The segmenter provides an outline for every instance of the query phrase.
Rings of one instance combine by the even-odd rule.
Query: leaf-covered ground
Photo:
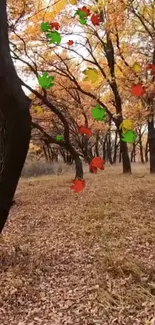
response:
[[[150,176],[148,168],[139,166],[133,168],[134,175],[128,176],[122,175],[121,167],[109,167],[96,175],[86,174],[87,187],[83,192],[76,194],[69,189],[73,175],[61,176],[50,176],[28,180],[21,180],[16,195],[17,204],[12,209],[9,220],[4,230],[0,243],[0,325],[102,325],[107,324],[144,325],[155,324],[155,201],[155,176]]]

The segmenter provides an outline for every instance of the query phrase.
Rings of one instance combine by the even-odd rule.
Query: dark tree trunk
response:
[[[97,131],[96,138],[95,148],[95,152],[96,156],[99,156],[99,131]]]
[[[109,130],[108,134],[107,145],[107,155],[108,161],[111,163],[109,164],[113,164],[112,155],[111,140],[111,133]]]
[[[136,147],[135,143],[133,143],[133,147],[131,153],[131,162],[135,162],[136,160]]]
[[[103,143],[103,160],[107,160],[106,157],[107,159],[106,152],[106,143],[107,139],[107,135],[106,133]]]
[[[142,135],[140,134],[139,138],[140,152],[141,163],[145,163],[144,158],[143,150],[142,139]]]
[[[121,163],[122,159],[121,146],[119,143],[119,163]]]
[[[43,145],[43,150],[45,158],[48,163],[49,159],[47,152],[47,149],[45,145]]]
[[[149,152],[148,145],[148,137],[147,139],[145,149],[145,162],[148,163],[148,150]]]
[[[71,144],[72,143],[67,142],[66,145],[67,152],[68,150],[70,154],[75,162],[76,173],[75,178],[79,179],[83,179],[83,167],[82,162],[77,151],[75,150]]]
[[[149,145],[150,159],[150,173],[155,173],[155,137],[154,120],[152,116],[152,120],[149,122],[148,123],[148,141]]]
[[[31,119],[29,113],[30,100],[24,93],[21,87],[20,82],[15,70],[10,54],[7,25],[6,0],[1,0],[0,3],[0,233],[1,233],[6,222],[13,199],[18,183],[28,150],[31,133]]]
[[[83,169],[82,162],[79,156],[77,154],[74,158],[76,170],[76,174],[75,178],[79,179],[83,179]]]
[[[49,162],[52,162],[53,160],[52,151],[51,153],[50,146],[48,144],[47,149],[49,160]]]
[[[122,136],[121,132],[119,130],[120,140],[120,147],[122,159],[123,169],[123,173],[131,173],[131,165],[128,153],[128,150],[127,143],[121,140]]]
[[[90,151],[89,154],[87,158],[87,161],[90,165],[90,163],[94,157],[92,153]],[[94,173],[91,167],[89,165],[89,171],[90,173]]]

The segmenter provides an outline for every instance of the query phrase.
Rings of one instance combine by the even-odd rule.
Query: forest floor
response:
[[[86,187],[83,192],[75,193],[70,189],[74,175],[60,176],[48,176],[21,180],[16,193],[16,205],[12,208],[11,213],[0,240],[0,325],[110,325],[114,324],[137,325],[155,325],[155,175],[149,175],[149,167],[136,164],[133,168],[133,175],[123,175],[121,166],[107,167],[103,172],[99,171],[97,175],[85,173]]]

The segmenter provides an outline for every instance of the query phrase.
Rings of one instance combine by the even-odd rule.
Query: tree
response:
[[[110,119],[116,123],[120,137],[121,139],[121,133],[119,129],[119,126],[123,119],[122,114],[121,100],[119,92],[117,83],[115,79],[113,45],[108,30],[106,30],[106,37],[107,39],[105,43],[101,42],[101,40],[97,32],[94,29],[93,31],[96,38],[96,44],[100,39],[100,46],[103,51],[104,48],[107,68],[108,66],[108,71],[107,76],[100,63],[93,55],[93,47],[92,49],[90,38],[86,38],[87,44],[87,49],[91,58],[94,60],[86,60],[82,57],[86,64],[90,63],[96,65],[100,71],[103,82],[103,78],[108,82],[114,97],[116,112],[120,115],[118,119],[114,118],[112,113],[108,109],[104,102],[98,99],[98,97],[93,90],[93,94],[81,87],[81,83],[79,80],[78,75],[75,74],[75,66],[73,63],[70,67],[69,62],[63,56],[53,50],[52,53],[50,47],[48,49],[48,42],[45,43],[45,40],[41,37],[41,32],[37,25],[37,21],[41,19],[41,15],[38,11],[38,14],[33,18],[32,22],[33,26],[28,26],[23,41],[23,33],[20,33],[18,40],[20,44],[21,39],[24,43],[19,45],[19,50],[24,49],[25,53],[30,57],[30,50],[32,53],[32,47],[30,42],[28,46],[28,50],[25,51],[27,40],[26,42],[27,36],[26,35],[30,34],[33,45],[33,57],[31,60],[32,64],[28,63],[28,67],[35,73],[37,73],[36,68],[37,67],[39,71],[43,70],[54,73],[59,76],[66,76],[73,84],[74,88],[86,96],[90,97],[100,105],[105,107]],[[122,155],[123,169],[124,172],[131,172],[131,168],[129,159],[128,155],[127,144],[121,140],[120,142]],[[26,61],[21,59],[21,54],[16,53],[14,58],[23,62],[27,64]],[[32,41],[37,37],[38,41],[40,39],[40,44],[35,49],[35,41]],[[46,19],[49,19],[51,13],[48,10],[48,14],[46,11]],[[44,49],[44,55],[41,55],[43,47]],[[61,44],[60,47],[65,48]],[[29,86],[29,90],[32,91],[32,90]],[[61,24],[65,26],[64,22]],[[36,64],[36,57],[37,59],[37,65]],[[73,67],[74,65],[74,73],[73,71]],[[17,32],[16,35],[18,37]],[[53,49],[55,49],[55,45]]]
[[[139,32],[139,36],[145,45],[147,39],[147,45],[145,49],[145,53],[147,58],[147,62],[145,63],[151,64],[155,67],[155,25],[154,20],[155,8],[155,4],[154,0],[148,0],[150,1],[145,1],[139,7],[139,3],[135,3],[132,1],[128,1],[128,9],[131,16],[130,18],[134,19],[135,26],[140,25],[140,28],[137,28],[137,32]],[[150,173],[155,173],[155,127],[154,123],[155,105],[155,89],[154,91],[155,83],[155,76],[153,72],[149,81],[148,79],[148,84],[147,95],[144,100],[143,104],[146,108],[148,112],[147,125],[148,123],[148,139],[150,158]]]
[[[30,99],[26,96],[21,87],[21,84],[12,61],[10,53],[8,34],[7,15],[7,4],[6,0],[1,0],[0,3],[0,85],[1,89],[0,96],[0,233],[1,233],[6,222],[13,199],[18,183],[28,150],[31,133],[31,118],[29,113]]]

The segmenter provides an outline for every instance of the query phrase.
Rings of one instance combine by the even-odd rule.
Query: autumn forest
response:
[[[71,225],[76,233],[78,227],[81,238],[87,237],[83,229],[88,227],[87,232],[92,231],[90,238],[96,238],[96,242],[101,240],[100,230],[94,230],[86,205],[86,217],[81,221],[80,215],[83,203],[94,209],[93,197],[96,196],[96,208],[100,217],[104,211],[100,211],[102,204],[112,205],[110,217],[114,221],[107,220],[107,228],[103,229],[102,235],[107,234],[108,224],[111,230],[109,247],[113,247],[113,233],[112,224],[117,226],[116,217],[120,215],[119,219],[120,235],[128,241],[129,223],[133,225],[131,219],[127,219],[128,212],[136,213],[136,229],[138,236],[142,237],[142,229],[138,227],[140,221],[145,222],[146,214],[151,218],[147,234],[151,232],[151,244],[155,246],[153,231],[155,226],[153,202],[154,198],[155,148],[155,0],[30,0],[0,0],[0,173],[0,231],[8,241],[16,241],[15,236],[20,214],[25,213],[24,202],[30,202],[28,210],[34,211],[34,219],[39,217],[31,207],[32,203],[38,202],[38,208],[44,211],[40,216],[42,222],[44,212],[50,206],[56,219],[60,218],[59,204],[54,203],[58,201],[58,193],[62,191],[61,211],[67,209],[66,203],[72,208],[68,211],[66,225],[70,225],[69,216],[72,215]],[[11,318],[2,324],[23,325],[45,325],[68,324],[76,325],[133,324],[155,325],[155,316],[149,308],[144,316],[139,316],[140,297],[137,292],[137,302],[132,298],[118,303],[119,315],[112,310],[112,300],[116,298],[111,294],[107,308],[109,316],[99,316],[100,312],[95,315],[100,319],[89,321],[89,317],[77,319],[71,316],[72,321],[61,322],[55,320],[47,322],[40,317],[40,322],[34,319],[32,323],[25,318],[21,323],[17,316],[15,322],[10,323]],[[22,174],[25,163],[32,162],[33,158],[38,165],[42,160],[50,165],[63,161],[63,166],[73,166],[71,174],[56,176],[49,175],[45,181],[40,178],[24,180]],[[122,278],[134,273],[135,263],[129,274],[120,266]],[[124,308],[128,305],[130,310],[132,304],[135,309],[131,318]],[[76,219],[72,214],[77,200],[78,210]],[[115,257],[108,255],[108,265],[112,265]],[[47,221],[45,234],[53,226]],[[125,246],[121,246],[122,252],[117,254],[125,256]],[[97,263],[95,267],[101,267],[102,256]],[[101,309],[107,303],[103,300],[99,305]],[[144,187],[146,188],[148,202],[144,198],[145,194]],[[18,197],[23,198],[23,203],[18,203]],[[103,203],[102,194],[109,203]],[[28,227],[22,219],[22,227]],[[148,203],[147,212],[142,215]],[[131,209],[135,203],[135,212]],[[115,288],[119,297],[119,288]],[[31,231],[26,231],[28,238]],[[140,204],[138,197],[143,198]],[[142,251],[139,246],[139,257]],[[105,273],[110,272],[107,266]],[[105,243],[109,237],[105,235]],[[136,290],[133,284],[132,291]],[[105,213],[107,219],[108,209]],[[18,241],[20,236],[17,231]],[[6,245],[2,241],[2,247]],[[125,291],[121,294],[125,297]],[[29,191],[25,190],[30,186]],[[150,295],[154,295],[152,290]]]

